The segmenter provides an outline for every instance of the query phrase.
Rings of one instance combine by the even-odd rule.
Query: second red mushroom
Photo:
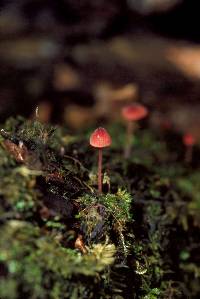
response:
[[[125,120],[127,123],[127,129],[126,144],[124,152],[125,159],[130,157],[131,147],[131,142],[134,129],[134,123],[139,120],[142,119],[148,115],[148,111],[147,108],[140,104],[130,104],[132,105],[125,106],[122,110],[122,115]]]
[[[192,160],[193,152],[193,148],[196,142],[196,138],[191,134],[189,133],[187,133],[183,135],[183,143],[185,146],[185,161],[186,163],[190,163]]]

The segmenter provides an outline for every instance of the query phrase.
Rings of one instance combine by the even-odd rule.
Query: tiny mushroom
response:
[[[90,139],[90,145],[96,148],[98,148],[98,190],[101,195],[102,191],[102,150],[105,146],[106,147],[110,146],[112,141],[110,136],[106,130],[104,128],[100,127],[99,127],[91,134]]]
[[[132,136],[134,129],[134,122],[138,121],[138,120],[142,119],[148,115],[148,109],[142,105],[140,104],[135,103],[124,107],[122,109],[122,115],[125,120],[127,123],[127,140],[125,149],[124,154],[125,158],[129,158],[131,149],[131,142]]]
[[[192,160],[193,151],[193,147],[196,143],[196,138],[192,135],[193,134],[187,133],[183,135],[183,144],[184,144],[186,149],[185,152],[185,161],[186,163],[190,163]]]

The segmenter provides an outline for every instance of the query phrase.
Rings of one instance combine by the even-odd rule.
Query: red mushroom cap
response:
[[[192,134],[188,133],[186,133],[185,135],[184,133],[183,140],[184,145],[188,146],[192,146],[196,143],[196,139],[195,138]]]
[[[124,118],[125,119],[129,121],[136,121],[141,119],[147,116],[148,114],[148,109],[142,105],[140,104],[130,104],[132,105],[125,106],[122,110],[122,115]]]
[[[110,146],[111,142],[111,138],[107,131],[104,128],[100,127],[99,127],[91,134],[90,139],[90,145],[97,148],[102,148]]]

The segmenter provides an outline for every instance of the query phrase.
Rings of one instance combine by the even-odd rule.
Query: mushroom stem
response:
[[[130,157],[131,149],[131,145],[132,137],[134,129],[134,123],[132,121],[128,121],[127,124],[126,142],[125,148],[124,151],[124,156],[126,159]]]
[[[98,151],[98,191],[100,195],[102,192],[102,148],[99,148]]]
[[[193,154],[193,146],[186,146],[185,155],[185,162],[187,163],[191,163]]]

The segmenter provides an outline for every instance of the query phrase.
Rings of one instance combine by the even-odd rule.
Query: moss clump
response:
[[[9,298],[10,294],[14,294],[13,298],[18,298],[21,294],[15,294],[15,290],[21,287],[23,292],[30,298],[47,298],[50,294],[50,298],[55,298],[54,292],[59,292],[59,298],[68,298],[71,292],[73,293],[72,284],[76,288],[75,283],[78,275],[81,283],[81,276],[92,276],[91,283],[95,284],[95,278],[97,279],[98,273],[103,271],[114,262],[115,247],[111,244],[97,244],[88,249],[88,254],[82,255],[74,250],[65,248],[60,245],[55,235],[41,232],[41,228],[24,221],[10,220],[4,225],[0,235],[0,245],[1,247],[0,262],[5,264],[4,265],[9,284],[12,285],[12,291],[8,290],[9,293],[4,295]],[[3,285],[0,290],[3,292]],[[85,283],[82,282],[84,288]],[[48,288],[52,289],[49,292]]]

